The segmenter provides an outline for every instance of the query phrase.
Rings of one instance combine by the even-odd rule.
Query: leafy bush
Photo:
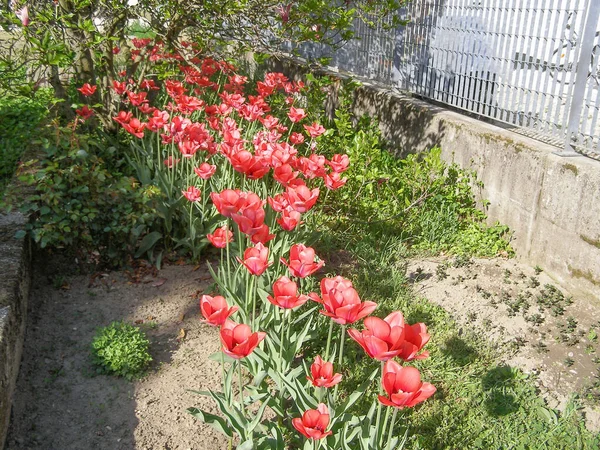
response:
[[[57,126],[32,143],[41,146],[41,161],[28,161],[23,167],[24,174],[20,179],[36,187],[35,191],[20,207],[21,211],[32,216],[32,220],[20,234],[28,233],[41,248],[60,249],[66,248],[75,251],[82,261],[100,263],[116,266],[121,264],[126,256],[134,253],[145,236],[151,232],[156,219],[153,202],[158,193],[150,187],[142,188],[136,180],[127,173],[129,169],[115,146],[111,146],[105,136],[91,134],[75,133],[70,129]]]
[[[100,373],[108,373],[124,377],[130,380],[137,378],[143,375],[145,368],[152,359],[148,351],[149,341],[140,329],[124,322],[114,322],[108,326],[99,329],[92,343],[92,353],[94,364],[97,366]]]
[[[332,193],[335,199],[331,204],[340,206],[329,215],[337,220],[339,226],[346,226],[354,228],[366,227],[383,235],[396,234],[418,249],[484,256],[513,253],[508,241],[508,227],[499,224],[489,227],[485,224],[486,214],[479,209],[473,193],[473,187],[482,187],[474,171],[462,169],[455,163],[449,164],[442,160],[440,148],[399,159],[388,151],[381,137],[376,120],[365,117],[358,119],[353,117],[351,112],[352,94],[356,83],[347,83],[339,89],[339,104],[329,130],[323,138],[322,147],[333,153],[345,148],[351,162],[350,168],[346,173],[348,181],[344,189]],[[326,95],[308,97],[314,102],[323,104]],[[326,90],[330,83],[317,80],[321,92]]]
[[[0,95],[0,192],[2,192],[14,173],[18,161],[30,141],[35,134],[41,122],[47,114],[49,101],[52,93],[48,90],[40,90],[31,98],[12,95]]]

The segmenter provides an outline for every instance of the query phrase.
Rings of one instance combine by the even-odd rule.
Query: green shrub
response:
[[[138,328],[124,322],[114,322],[110,325],[99,329],[92,343],[92,350],[93,362],[98,368],[99,373],[106,373],[113,374],[127,378],[129,380],[142,376],[146,367],[152,359],[148,353],[149,342],[143,332]]]
[[[32,220],[20,234],[28,233],[41,248],[64,249],[75,252],[81,261],[112,266],[121,266],[128,256],[140,250],[144,253],[150,248],[143,249],[145,236],[161,236],[154,228],[157,216],[153,206],[154,198],[160,194],[151,187],[142,187],[136,179],[131,176],[131,170],[120,153],[118,143],[111,143],[108,137],[100,134],[75,133],[68,129],[58,127],[52,130],[43,130],[42,136],[33,142],[41,148],[42,161],[29,161],[23,168],[29,175],[23,175],[21,179],[35,187],[35,192],[19,205],[21,211],[31,216]]]
[[[14,173],[17,164],[22,154],[36,134],[40,124],[46,116],[51,95],[50,90],[40,90],[31,98],[5,94],[0,90],[0,193],[2,192]]]
[[[337,209],[327,211],[338,226],[350,227],[358,232],[367,228],[384,236],[392,234],[400,237],[415,248],[436,252],[446,252],[479,256],[511,255],[513,251],[508,241],[509,233],[508,227],[498,224],[488,228],[485,213],[479,209],[472,189],[481,185],[474,171],[462,169],[456,163],[448,164],[441,157],[441,151],[438,147],[419,154],[408,155],[405,159],[396,158],[387,148],[381,137],[377,121],[366,117],[356,118],[351,115],[352,92],[356,83],[349,82],[341,85],[338,91],[338,108],[326,134],[320,142],[321,148],[328,149],[327,154],[346,152],[352,163],[345,175],[349,180],[344,188],[329,194],[335,199],[327,204],[338,205]],[[331,87],[331,80],[311,77],[318,93],[308,97],[310,102],[323,104],[327,96],[324,92]]]

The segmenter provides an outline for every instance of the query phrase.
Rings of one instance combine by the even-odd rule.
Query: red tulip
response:
[[[224,353],[233,358],[237,359],[241,359],[251,354],[258,344],[266,337],[266,333],[262,332],[252,332],[249,326],[245,324],[237,324],[230,320],[225,320],[225,321],[220,330],[220,338],[223,345],[223,349]]]
[[[326,405],[321,402],[316,410],[308,410],[303,413],[302,418],[296,418],[292,419],[293,427],[307,438],[317,440],[323,439],[332,434],[332,431],[325,431],[329,425],[330,417],[328,409]]]
[[[241,194],[239,190],[226,189],[220,193],[212,192],[210,196],[215,206],[221,215],[227,217],[231,217],[233,213],[237,213],[244,202],[244,199],[239,195]]]
[[[133,118],[127,123],[122,124],[123,128],[128,132],[133,135],[139,138],[143,138],[144,134],[144,130],[147,124],[142,122],[137,118]]]
[[[367,316],[375,310],[377,306],[376,303],[369,301],[361,302],[357,292],[353,287],[350,281],[340,276],[332,278],[323,278],[321,281],[321,289],[322,297],[320,300],[316,294],[310,294],[311,299],[323,304],[324,310],[319,311],[323,314],[330,317],[337,323],[344,325],[353,323]]]
[[[182,191],[183,196],[187,198],[190,202],[195,202],[201,199],[201,191],[199,190],[194,186],[190,186],[186,191]]]
[[[316,387],[322,387],[329,388],[339,383],[342,379],[342,375],[338,373],[336,374],[333,373],[333,364],[330,362],[324,362],[320,356],[317,356],[310,368],[311,376],[306,378]]]
[[[298,212],[290,209],[283,210],[280,218],[277,218],[277,221],[280,225],[285,231],[291,231],[295,229],[298,224],[302,223],[300,220],[302,215]]]
[[[93,86],[88,83],[85,83],[82,87],[77,89],[77,90],[81,92],[82,95],[86,96],[90,96],[94,94],[97,88],[97,86]]]
[[[117,95],[121,95],[125,93],[127,90],[127,83],[123,81],[124,82],[120,82],[116,80],[112,80],[113,89]]]
[[[270,295],[266,298],[274,305],[284,309],[292,309],[303,305],[309,298],[307,295],[298,295],[297,286],[295,282],[284,276],[281,276],[273,285],[273,296]]]
[[[216,229],[213,234],[207,234],[207,238],[212,244],[214,246],[218,248],[226,248],[227,244],[233,241],[233,232],[228,229],[226,225]]]
[[[283,257],[279,260],[288,267],[293,276],[304,278],[312,274],[321,268],[325,264],[322,260],[315,262],[316,255],[314,249],[310,247],[307,247],[303,244],[294,244],[290,249],[289,264]]]
[[[382,320],[376,317],[367,317],[364,322],[365,328],[362,333],[355,329],[349,329],[348,333],[364,350],[371,357],[381,361],[386,361],[398,355],[403,350],[404,336],[404,319],[402,313],[398,311],[392,313]]]
[[[194,168],[195,173],[202,179],[206,180],[213,176],[216,171],[216,165],[212,165],[207,163],[208,162],[203,162],[198,168]]]
[[[250,273],[259,276],[273,263],[268,263],[268,249],[261,243],[257,243],[254,247],[250,247],[245,250],[243,260],[238,257],[235,258],[247,268]]]
[[[306,117],[307,115],[304,110],[300,108],[296,108],[292,106],[289,111],[288,116],[289,117],[291,121],[295,123],[300,121]]]
[[[347,181],[347,177],[341,178],[341,174],[337,172],[333,172],[330,174],[326,174],[324,179],[326,187],[331,190],[335,190],[345,185]]]
[[[113,117],[113,121],[114,120],[122,125],[129,123],[133,116],[134,115],[130,112],[120,111],[116,117]]]
[[[76,109],[76,114],[81,117],[84,121],[88,119],[94,115],[94,111],[91,109],[86,105],[85,105],[80,109]]]
[[[168,158],[163,161],[164,165],[168,168],[173,168],[176,164],[180,162],[180,159],[175,159],[171,156],[168,157]]]
[[[256,244],[260,243],[265,244],[269,241],[275,238],[276,236],[275,234],[271,234],[269,228],[266,224],[262,224],[251,236],[252,243]]]
[[[417,354],[426,344],[430,338],[424,323],[418,323],[410,326],[405,326],[404,331],[404,342],[403,340],[401,351],[397,356],[407,361],[423,359],[429,357],[429,352],[425,351],[418,355]]]
[[[304,213],[310,210],[314,205],[318,199],[319,193],[319,188],[315,188],[311,191],[306,185],[302,184],[303,185],[292,186],[288,186],[286,190],[286,197],[291,207],[295,210],[301,213]]]
[[[334,171],[339,173],[343,172],[348,169],[349,165],[349,159],[348,155],[344,154],[343,155],[339,154],[335,154],[332,158],[328,163]]]
[[[379,401],[384,405],[391,406],[401,409],[405,407],[412,407],[430,397],[436,392],[436,388],[432,384],[421,382],[419,370],[410,366],[403,367],[391,359],[384,364],[382,379],[382,385],[388,397],[380,395],[378,397]]]
[[[206,295],[202,295],[200,302],[200,308],[206,323],[215,326],[222,326],[230,315],[237,311],[239,307],[235,306],[229,307],[224,297],[218,296],[213,297]]]
[[[315,122],[316,123],[314,123],[310,125],[304,125],[304,127],[307,132],[311,138],[315,138],[321,135],[326,132],[325,128],[321,125]]]

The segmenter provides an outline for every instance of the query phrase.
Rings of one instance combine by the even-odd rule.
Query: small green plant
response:
[[[106,373],[124,377],[129,380],[141,377],[146,367],[152,359],[148,351],[149,341],[140,329],[124,322],[114,322],[108,326],[99,329],[92,343],[92,352],[93,362],[97,367],[98,373]]]

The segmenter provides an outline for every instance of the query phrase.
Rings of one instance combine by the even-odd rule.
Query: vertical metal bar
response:
[[[556,153],[565,156],[574,153],[573,136],[578,132],[581,112],[588,76],[589,59],[592,53],[596,31],[600,14],[600,2],[594,0],[590,0],[588,7],[588,12],[585,23],[580,49],[577,60],[577,69],[574,88],[573,89],[569,111],[569,118],[567,131],[567,135],[565,139],[565,145],[562,152]]]

